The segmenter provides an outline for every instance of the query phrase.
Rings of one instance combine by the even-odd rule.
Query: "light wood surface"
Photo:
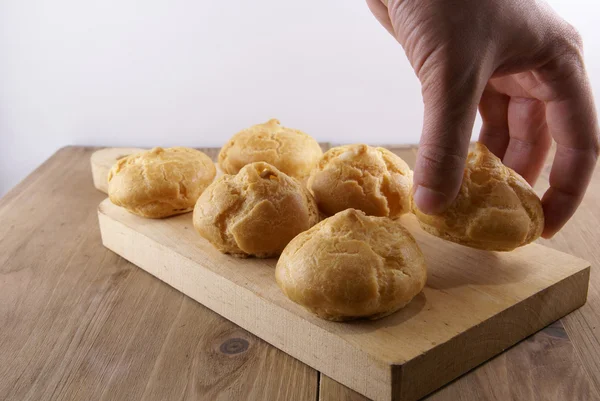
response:
[[[598,166],[585,199],[572,219],[552,240],[537,240],[542,244],[584,258],[592,263],[587,303],[558,322],[525,340],[429,396],[427,400],[443,401],[466,400],[504,400],[508,399],[529,400],[600,400],[600,276],[596,268],[600,263],[600,220],[598,216],[600,199],[600,166]],[[320,377],[320,400],[327,401],[339,400],[364,401],[368,399],[324,375]],[[412,168],[416,159],[417,147],[389,147],[392,151],[402,157]],[[548,186],[550,167],[550,157],[535,188],[540,196]]]
[[[583,202],[572,219],[567,224],[552,240],[539,241],[550,247],[576,255],[589,261],[593,267],[591,271],[587,304],[579,310],[562,320],[567,334],[576,346],[577,351],[598,394],[600,394],[600,273],[597,268],[600,264],[600,165],[598,165]],[[551,165],[547,163],[535,188],[541,193],[547,188]],[[600,399],[600,395],[593,399]]]
[[[96,213],[97,206],[106,196],[93,188],[89,162],[94,148],[64,148],[0,200],[0,350],[0,401],[86,400],[128,401],[137,400],[282,400],[314,400],[317,396],[318,372],[264,342],[119,257],[102,246]]]
[[[119,400],[211,399],[262,400],[365,400],[361,398],[344,398],[352,391],[322,375],[318,386],[318,373],[254,336],[250,347],[261,348],[248,359],[241,352],[233,365],[230,355],[218,351],[220,338],[211,343],[211,327],[227,324],[239,335],[248,333],[101,247],[95,208],[105,196],[93,188],[89,164],[93,148],[70,147],[61,150],[0,200],[0,343],[0,400],[114,399]],[[596,174],[586,197],[574,218],[554,239],[543,244],[568,252],[592,262],[588,303],[561,320],[565,330],[554,328],[558,323],[525,340],[429,396],[436,401],[512,399],[527,400],[599,400],[600,383],[600,278],[595,268],[600,260],[600,218],[597,205],[600,198],[600,174]],[[415,148],[395,148],[411,166]],[[177,313],[178,325],[164,318],[164,311]],[[547,185],[547,169],[539,184],[540,189]]]
[[[412,216],[403,217],[403,222],[416,238],[426,257],[429,271],[428,286],[406,309],[378,322],[331,323],[320,320],[286,299],[276,286],[273,271],[277,260],[241,259],[221,254],[195,232],[189,214],[162,220],[149,220],[135,216],[106,200],[99,207],[99,217],[103,242],[108,248],[230,320],[304,362],[361,393],[376,400],[416,400],[585,303],[589,273],[589,263],[535,244],[509,253],[482,252],[446,242],[424,233]]]
[[[467,400],[488,401],[517,400],[600,400],[588,377],[561,323],[556,322],[548,327],[465,375],[426,398],[429,401]],[[320,401],[367,401],[367,398],[322,374],[320,381]]]

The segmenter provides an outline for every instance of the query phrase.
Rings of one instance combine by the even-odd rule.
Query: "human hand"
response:
[[[423,212],[433,214],[443,211],[455,198],[460,187],[472,129],[478,107],[483,120],[479,140],[533,186],[539,176],[553,139],[558,144],[550,176],[550,187],[542,198],[545,217],[544,237],[550,238],[569,220],[582,200],[592,175],[600,149],[598,123],[591,89],[584,67],[581,38],[574,28],[559,17],[544,3],[534,0],[367,0],[370,9],[380,22],[401,44],[421,83],[424,105],[424,123],[414,174],[415,202]]]

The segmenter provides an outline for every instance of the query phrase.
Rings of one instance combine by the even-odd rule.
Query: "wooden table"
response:
[[[0,400],[285,400],[358,401],[364,398],[257,338],[112,253],[101,245],[96,208],[105,195],[93,188],[89,160],[94,148],[68,147],[60,150],[0,200]],[[547,245],[588,260],[592,265],[588,302],[585,306],[429,396],[429,400],[599,400],[600,396],[600,275],[595,268],[600,261],[600,191],[600,174],[596,174],[583,204],[571,222]],[[414,163],[415,148],[393,148],[410,164]],[[547,185],[548,171],[546,167],[539,188]]]

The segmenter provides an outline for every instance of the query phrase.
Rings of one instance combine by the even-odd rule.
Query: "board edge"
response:
[[[403,364],[392,366],[392,401],[413,401],[421,399],[488,361],[572,312],[583,306],[587,301],[591,268],[591,264],[586,262],[587,266],[514,305],[501,311],[489,319],[452,338],[446,342],[438,345],[426,353]],[[449,374],[437,381],[438,384],[429,388],[416,389],[410,385],[418,381],[418,377],[422,372],[424,366],[431,366],[431,356],[443,349],[460,346],[456,343],[468,343],[470,338],[481,332],[485,332],[488,325],[495,325],[507,315],[515,313],[515,309],[520,309],[528,312],[529,316],[523,321],[537,321],[529,327],[523,326],[520,331],[513,334],[505,341],[499,344],[492,350],[486,352],[477,357],[462,364],[471,367],[459,366],[452,370],[441,369]],[[570,303],[557,303],[560,308],[556,312],[540,318],[540,314],[536,312],[544,306],[543,299],[561,291],[578,294]],[[538,303],[538,308],[532,308],[531,303]],[[570,287],[571,281],[573,289],[564,290]],[[464,344],[462,348],[468,348]]]
[[[334,333],[316,325],[286,309],[269,301],[241,285],[215,273],[209,268],[202,265],[202,269],[208,273],[226,281],[241,291],[251,293],[263,304],[280,309],[283,313],[299,320],[302,325],[308,325],[322,332],[325,336],[334,338],[344,344],[345,347],[362,355],[365,360],[371,361],[370,365],[362,368],[361,373],[365,377],[378,380],[380,386],[367,387],[366,391],[362,388],[358,387],[355,382],[330,369],[322,370],[322,366],[318,366],[312,361],[298,354],[292,349],[279,345],[275,342],[268,339],[264,332],[259,332],[254,328],[237,318],[222,313],[206,303],[199,300],[177,285],[162,278],[135,262],[129,257],[116,250],[106,238],[106,222],[118,224],[124,228],[142,236],[159,247],[166,247],[166,246],[135,230],[123,222],[114,218],[102,208],[104,203],[111,201],[107,198],[99,204],[97,210],[102,244],[108,249],[133,264],[137,267],[219,315],[255,335],[271,345],[320,372],[367,397],[376,401],[392,401],[391,386],[391,379],[392,365],[385,361],[377,359],[370,354],[354,346]],[[191,263],[200,266],[197,262],[189,259],[183,255],[174,251],[180,258],[187,259]],[[373,377],[373,368],[377,368],[379,372]]]

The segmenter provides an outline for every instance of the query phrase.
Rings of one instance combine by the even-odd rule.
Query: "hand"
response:
[[[591,90],[583,63],[581,38],[577,32],[543,3],[533,0],[366,0],[372,12],[387,30],[400,42],[421,83],[425,111],[423,129],[414,173],[415,202],[423,212],[433,214],[443,211],[455,198],[460,187],[472,129],[478,107],[483,120],[479,139],[508,166],[520,174],[533,186],[540,173],[553,138],[558,145],[550,176],[550,187],[542,198],[545,217],[544,237],[551,237],[568,221],[580,203],[591,178],[599,152],[599,129]]]

